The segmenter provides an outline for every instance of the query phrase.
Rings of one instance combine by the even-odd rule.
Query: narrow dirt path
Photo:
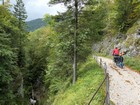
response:
[[[124,69],[119,68],[115,66],[115,65],[111,59],[109,59],[102,57],[97,57],[99,62],[100,58],[101,58],[104,64],[106,61],[107,67],[107,71],[109,74],[110,80],[109,78],[110,82],[110,98],[115,104],[116,105],[140,105],[140,74],[137,73],[125,67],[124,68]]]

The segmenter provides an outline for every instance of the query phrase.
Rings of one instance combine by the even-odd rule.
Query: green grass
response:
[[[134,57],[136,58],[131,57],[130,59],[130,57],[126,57],[124,60],[124,64],[135,70],[139,71],[140,73],[140,57]]]
[[[105,57],[112,59],[113,59],[113,56],[108,55],[103,53],[94,53],[93,55]]]
[[[135,23],[134,24],[131,28],[129,28],[126,34],[133,34],[137,32],[137,30],[140,26],[140,24],[138,23],[140,20]]]
[[[54,101],[52,105],[87,105],[91,98],[93,94],[96,90],[100,84],[103,79],[104,79],[104,74],[103,76],[104,71],[99,67],[93,59],[88,59],[88,61],[81,66],[78,75],[79,73],[78,78],[77,83],[68,88],[64,91],[60,91],[62,92],[60,93],[56,96]],[[103,86],[99,92],[98,93],[94,100],[93,100],[91,105],[101,105],[103,102],[104,97],[105,93],[105,87],[103,84]]]

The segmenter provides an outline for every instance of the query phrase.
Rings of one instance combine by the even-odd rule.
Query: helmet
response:
[[[114,45],[115,48],[118,48],[118,45]]]

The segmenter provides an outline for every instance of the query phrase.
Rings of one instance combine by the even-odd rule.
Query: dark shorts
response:
[[[114,55],[114,61],[116,64],[119,60],[119,55]]]

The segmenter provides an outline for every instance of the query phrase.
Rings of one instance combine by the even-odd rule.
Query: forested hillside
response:
[[[77,93],[78,95],[81,89],[85,89],[83,84],[78,82],[88,82],[84,84],[88,87],[88,84],[95,82],[95,87],[98,87],[99,81],[103,78],[102,75],[97,75],[97,78],[93,79],[88,79],[88,75],[93,76],[90,74],[96,75],[93,71],[97,72],[99,68],[95,62],[88,61],[95,50],[99,53],[100,52],[106,53],[106,55],[109,55],[111,50],[116,45],[123,42],[127,37],[126,44],[128,48],[133,42],[138,50],[140,47],[140,37],[136,37],[135,40],[131,40],[131,35],[135,33],[140,27],[140,0],[72,0],[50,0],[50,5],[54,5],[60,3],[64,3],[67,8],[66,12],[53,16],[46,14],[43,19],[47,24],[47,26],[42,27],[32,32],[27,32],[26,29],[30,30],[25,21],[27,17],[27,14],[22,0],[17,0],[17,2],[14,6],[14,11],[10,11],[11,6],[8,1],[0,5],[0,79],[0,105],[29,105],[29,99],[32,98],[37,100],[37,105],[59,105],[60,102],[64,105],[72,105],[72,100],[74,100],[80,104],[76,105],[82,105],[88,101],[84,99],[86,95],[83,95],[83,100],[78,99],[76,100],[71,98],[71,95],[74,90],[78,89]],[[34,27],[45,24],[39,19],[32,21],[34,24],[31,23]],[[99,105],[99,101],[104,98],[104,88],[103,88],[99,98],[95,105]],[[65,101],[69,100],[69,104],[62,103],[64,97],[68,96]],[[89,100],[92,93],[88,93],[87,96]],[[89,89],[90,92],[94,90],[91,85],[91,90]],[[87,62],[88,62],[92,65],[88,65]],[[94,70],[90,68],[91,66]],[[94,47],[94,51],[92,50]]]
[[[14,105],[18,104],[18,105],[24,102],[26,94],[24,94],[24,86],[25,88],[24,82],[25,72],[27,71],[26,66],[25,50],[24,49],[25,44],[27,32],[25,30],[25,20],[27,17],[25,9],[22,1],[17,1],[17,4],[14,5],[14,13],[11,13],[10,8],[9,2],[8,1],[4,3],[2,4],[4,5],[0,5],[0,48],[0,104],[3,105]],[[20,5],[20,10],[19,8]],[[19,13],[20,11],[20,15]]]
[[[42,27],[46,25],[44,21],[41,19],[37,19],[29,21],[25,22],[27,23],[27,31],[30,32],[37,30],[37,29]]]

